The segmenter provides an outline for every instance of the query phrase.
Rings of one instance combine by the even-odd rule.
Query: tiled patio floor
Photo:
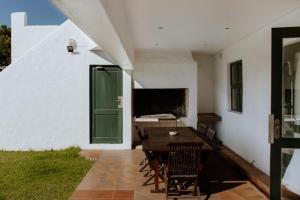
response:
[[[123,151],[115,150],[105,151],[104,150],[99,153],[88,153],[88,156],[93,156],[91,157],[99,156],[98,160],[77,188],[70,200],[110,200],[114,199],[125,200],[161,200],[165,199],[165,194],[154,194],[149,192],[155,185],[142,186],[142,183],[146,180],[142,173],[138,172],[139,168],[138,164],[143,159],[144,155],[141,150],[129,150]],[[218,177],[222,176],[222,183],[218,182],[212,183],[213,193],[208,199],[204,193],[200,199],[219,200],[256,200],[267,199],[264,195],[255,188],[251,183],[246,180],[241,179],[233,172],[227,173],[230,169],[222,163],[214,163],[217,161],[213,160],[207,165],[215,165],[207,167],[211,170],[214,171],[209,178],[221,180]],[[226,172],[224,177],[222,172]],[[162,182],[162,187],[165,185]]]

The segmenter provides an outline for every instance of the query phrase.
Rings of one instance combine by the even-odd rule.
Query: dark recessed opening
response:
[[[134,89],[133,93],[134,109],[134,116],[139,117],[143,115],[147,115],[162,114],[166,113],[175,115],[177,117],[181,117],[186,116],[186,89],[183,89]]]

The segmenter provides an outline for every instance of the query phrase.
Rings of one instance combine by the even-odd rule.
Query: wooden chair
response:
[[[205,124],[199,123],[197,128],[197,132],[200,134],[201,134],[205,136],[207,132],[208,126]]]
[[[206,135],[209,140],[212,141],[214,140],[216,133],[216,131],[212,130],[214,129],[208,128],[207,131]]]
[[[139,141],[141,144],[141,145],[137,146],[138,148],[136,149],[142,149],[142,145],[143,141],[145,140],[144,134],[143,136],[141,129],[137,126],[135,126],[136,130],[136,133],[138,137]],[[140,163],[139,165],[142,166],[140,170],[139,171],[141,172],[145,170],[143,169],[146,169],[149,164],[147,161],[147,157],[145,157]]]
[[[142,149],[142,140],[140,136],[139,138],[138,131],[139,131],[143,132],[141,128],[139,126],[135,125],[135,130],[134,135],[135,133],[135,138],[139,139],[137,140],[139,141],[135,141],[134,144],[134,148],[137,149]],[[144,138],[144,136],[141,137]]]
[[[151,173],[153,171],[154,167],[155,155],[154,153],[149,151],[144,151],[143,149],[144,155],[145,153],[145,157],[144,166],[138,171],[142,172],[147,168],[148,168],[145,175],[143,176],[147,177],[149,175],[150,177],[141,185],[145,186],[149,184],[148,183],[152,180],[153,180],[155,175]],[[137,132],[137,134],[140,141],[143,143],[147,136],[143,135],[141,130],[138,127]],[[162,178],[164,177],[160,176],[161,179],[164,179]]]
[[[142,149],[142,143],[145,138],[142,133],[141,129],[136,125],[135,126],[135,133],[137,134],[139,141],[139,145],[135,146],[135,149]],[[143,167],[140,169],[142,169],[146,168],[147,162],[146,158],[142,160],[139,164],[141,166]]]
[[[202,167],[201,163],[201,159],[202,143],[170,143],[169,146],[169,152],[168,165],[166,171],[166,199],[172,198],[187,197],[192,198],[190,197],[200,198],[200,191],[198,185],[198,180]],[[184,185],[188,182],[188,187]],[[191,196],[186,194],[191,193]]]
[[[177,127],[177,118],[160,118],[158,119],[159,123],[159,127]]]

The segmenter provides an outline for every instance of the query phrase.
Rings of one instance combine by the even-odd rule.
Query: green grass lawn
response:
[[[59,151],[29,152],[10,152],[0,151],[0,200],[67,200],[85,175],[94,163],[93,161],[87,160],[79,155],[80,149],[78,148],[71,148]]]

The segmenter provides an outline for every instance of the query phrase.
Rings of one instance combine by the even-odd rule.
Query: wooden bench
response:
[[[248,162],[242,158],[226,146],[222,145],[221,149],[218,152],[219,156],[223,157],[222,158],[236,167],[243,173],[246,175],[249,180],[250,181],[262,192],[267,196],[269,197],[269,176],[264,173]]]

